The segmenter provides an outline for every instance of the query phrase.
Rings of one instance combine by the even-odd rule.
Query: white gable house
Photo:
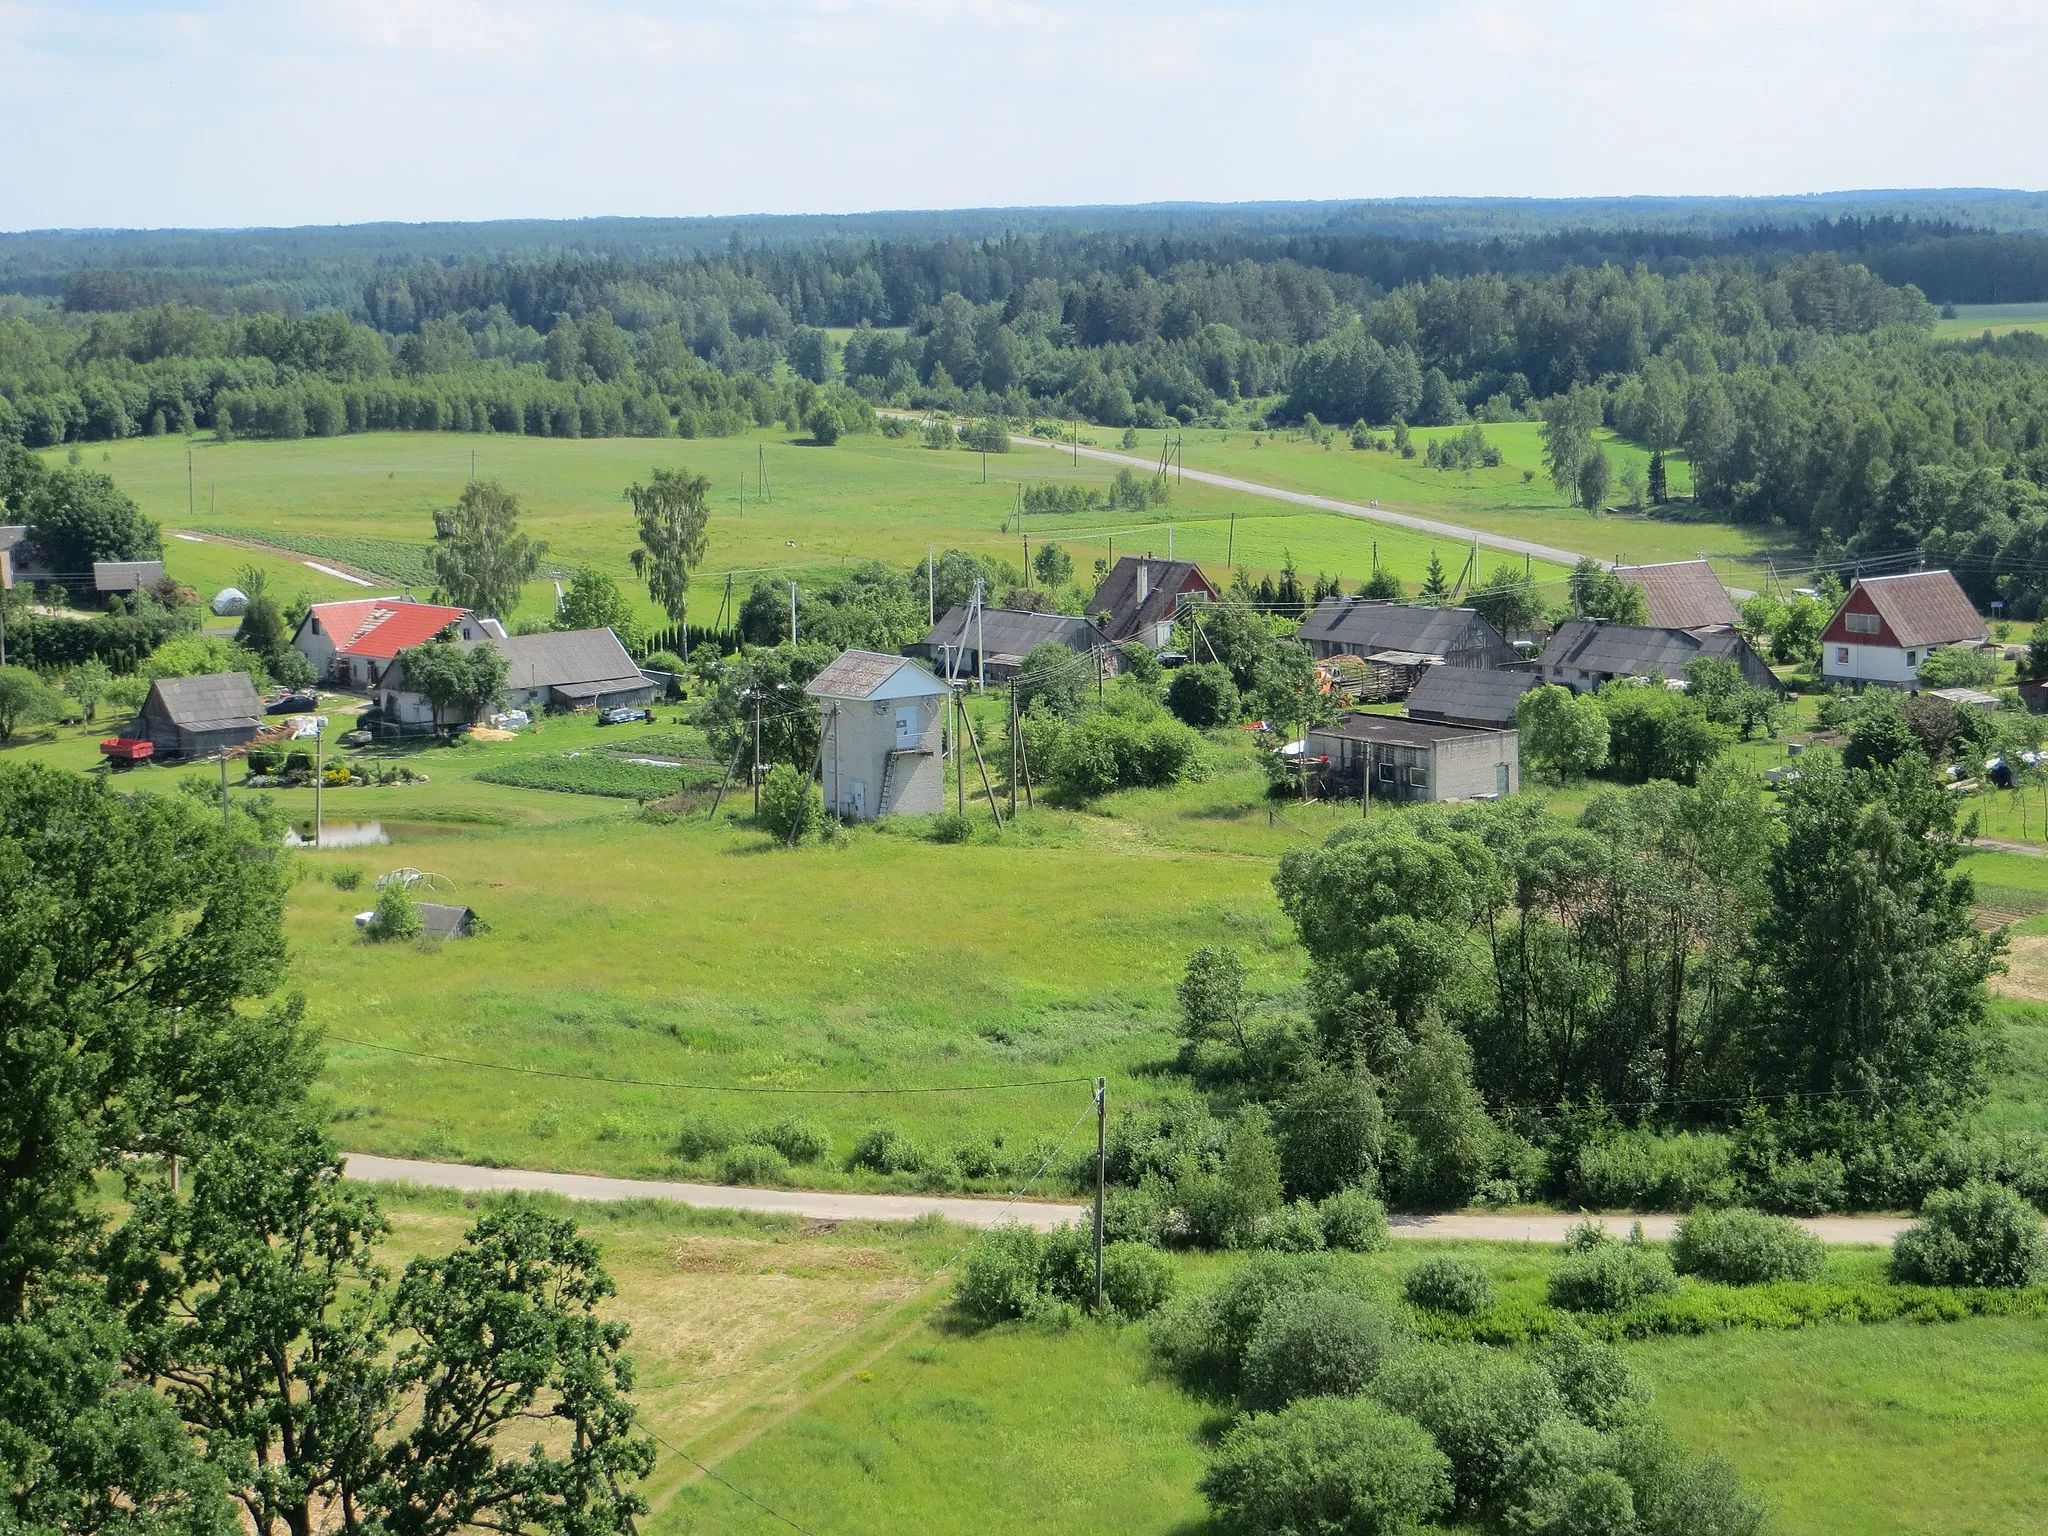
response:
[[[944,810],[944,707],[950,688],[914,659],[874,652],[849,649],[806,686],[806,693],[821,703],[823,795],[827,807],[848,819],[869,820],[892,814],[930,814]]]

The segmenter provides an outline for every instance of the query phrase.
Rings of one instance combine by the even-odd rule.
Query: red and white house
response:
[[[1918,670],[1930,651],[1952,645],[1980,645],[1988,638],[1987,625],[1949,571],[1939,570],[1863,579],[1856,584],[1828,625],[1822,637],[1822,675],[1827,682],[1910,687],[1918,682]]]
[[[336,687],[367,689],[400,651],[424,643],[454,625],[461,639],[505,638],[496,620],[473,618],[467,610],[458,607],[417,602],[405,597],[385,597],[315,604],[294,635],[293,646],[308,658],[318,679]]]

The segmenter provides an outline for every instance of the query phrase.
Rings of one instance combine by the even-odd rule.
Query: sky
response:
[[[1945,186],[2038,188],[2048,181],[2048,5],[2035,0],[1381,0],[1166,4],[1161,0],[793,0],[787,4],[642,0],[0,0],[0,228],[231,226],[482,219],[1375,197],[1779,193]]]

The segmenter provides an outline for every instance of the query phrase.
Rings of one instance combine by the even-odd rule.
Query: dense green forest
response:
[[[1452,425],[1470,420],[1597,419],[1629,439],[1692,456],[1698,513],[1781,527],[1799,544],[1856,558],[1922,551],[1952,562],[1976,596],[2031,615],[2048,589],[2048,344],[2031,335],[1935,341],[1936,304],[2048,296],[2048,236],[1968,224],[1969,194],[1947,203],[1814,210],[1808,221],[1726,227],[1710,205],[1648,207],[1638,228],[1612,224],[1617,203],[1576,229],[1546,224],[1545,206],[1444,204],[1109,210],[1097,228],[1043,210],[1002,225],[996,214],[908,214],[835,221],[654,221],[133,235],[62,234],[0,238],[0,405],[0,437],[36,446],[193,430],[281,438],[398,429],[592,436],[705,436],[814,420],[822,400],[851,432],[872,427],[875,404],[1004,417],[1064,416],[1104,425]],[[2025,227],[2027,204],[1993,199],[1973,209]]]

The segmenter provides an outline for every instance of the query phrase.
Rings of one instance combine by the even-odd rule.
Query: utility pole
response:
[[[220,796],[224,830],[230,830],[230,808],[227,769],[227,754],[224,750],[220,756]]]
[[[1096,1165],[1097,1176],[1093,1220],[1094,1278],[1094,1302],[1096,1313],[1100,1313],[1103,1306],[1103,1262],[1104,1200],[1106,1185],[1106,1080],[1098,1076],[1095,1086],[1095,1098],[1098,1117],[1098,1139]]]
[[[753,796],[754,814],[758,817],[760,806],[762,714],[760,692],[754,690],[754,752],[751,774],[753,785]]]
[[[1234,506],[1230,512],[1228,546],[1226,558],[1226,565],[1234,565],[1234,543],[1235,511]]]
[[[1011,818],[1015,818],[1017,811],[1017,792],[1019,773],[1019,756],[1018,741],[1019,713],[1016,681],[1013,676],[1010,691],[1010,715],[1009,730],[1010,748],[1009,807]]]
[[[934,626],[936,621],[935,610],[935,562],[933,552],[934,546],[928,543],[927,561],[928,575],[928,626]]]
[[[192,519],[195,513],[196,501],[195,495],[193,453],[188,445],[188,520]]]
[[[797,644],[798,636],[798,609],[797,605],[798,591],[797,582],[792,578],[790,585],[791,642],[793,648]]]
[[[315,831],[314,848],[320,848],[324,837],[323,796],[323,769],[324,719],[316,714],[314,718],[315,728]]]
[[[474,483],[476,479],[476,453],[473,448],[470,453],[470,483]]]
[[[954,693],[954,726],[952,746],[956,775],[956,813],[964,818],[964,757],[960,751],[962,722],[965,707],[960,691],[956,689]]]

